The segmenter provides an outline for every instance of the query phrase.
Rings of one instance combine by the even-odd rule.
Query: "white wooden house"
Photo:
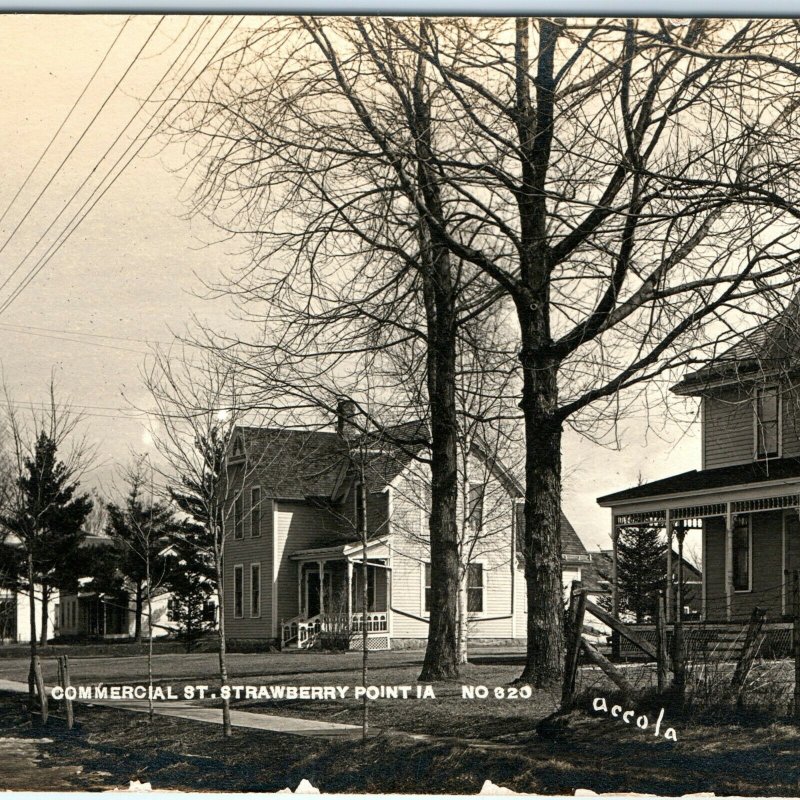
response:
[[[429,474],[423,459],[428,430],[419,422],[392,427],[380,437],[356,445],[346,430],[348,410],[341,407],[337,431],[242,427],[237,429],[229,456],[229,484],[224,565],[226,637],[234,641],[278,643],[285,647],[305,647],[315,642],[334,618],[344,621],[355,642],[366,624],[370,649],[423,647],[429,629],[430,565],[428,538]],[[459,509],[462,521],[462,564],[468,564],[465,577],[471,641],[523,643],[526,635],[526,590],[518,543],[518,527],[522,511],[520,486],[495,456],[475,446],[469,454]],[[561,518],[565,578],[578,577],[591,559],[567,519]],[[366,553],[368,598],[367,609],[362,608],[362,575],[365,553],[358,535],[361,480],[351,455],[358,448],[366,492],[368,544]]]

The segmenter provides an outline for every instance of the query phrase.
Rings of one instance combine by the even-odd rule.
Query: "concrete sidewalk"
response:
[[[292,735],[325,737],[344,736],[354,736],[362,734],[360,726],[307,719],[264,714],[231,709],[231,724],[235,727],[273,732]],[[159,715],[222,725],[222,710],[187,701],[177,701],[155,702],[154,713]],[[84,704],[116,708],[139,713],[148,713],[148,701],[114,701],[94,699],[90,701],[84,700],[74,702]],[[0,691],[27,694],[28,688],[27,683],[0,679]]]

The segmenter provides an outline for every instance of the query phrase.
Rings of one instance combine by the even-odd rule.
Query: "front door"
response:
[[[309,618],[320,614],[320,577],[318,571],[310,572],[306,572],[306,614]]]

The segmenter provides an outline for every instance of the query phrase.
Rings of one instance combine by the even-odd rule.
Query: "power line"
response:
[[[84,332],[78,331],[20,324],[16,323],[0,323],[0,327],[5,328],[17,328],[27,330],[61,334],[72,336],[86,337],[104,339],[135,342],[149,344],[157,344],[169,347],[170,343],[159,340],[104,334],[99,334],[91,332]]]
[[[78,97],[72,105],[62,122],[29,172],[0,217],[1,226],[10,210],[25,188],[67,123],[105,63],[132,18],[128,16],[119,31]]]
[[[231,37],[243,20],[242,16],[225,39],[218,47],[203,69],[195,77],[156,126],[143,140],[141,144],[130,156],[104,189],[92,199],[103,182],[107,180],[113,171],[133,146],[135,139],[127,147],[104,177],[67,224],[67,228],[82,214],[75,225],[69,230],[62,231],[63,239],[54,241],[28,273],[26,277],[3,303],[0,307],[0,313],[6,310],[47,264],[50,260],[68,240],[78,227],[154,135],[172,111],[183,99],[194,84]],[[140,132],[144,131],[149,123],[154,119],[168,98],[164,98]],[[202,51],[177,82],[176,87],[183,80],[202,54]],[[209,41],[213,40],[228,18],[224,19]]]
[[[126,352],[142,355],[148,355],[148,351],[129,348],[83,339],[70,338],[54,334],[23,330],[13,330],[12,332],[23,335],[41,337],[72,343],[77,344],[87,345],[100,348]],[[13,326],[4,325],[4,329],[9,329]]]
[[[27,252],[12,274],[16,273],[61,218],[87,183],[135,120],[170,73],[181,59],[200,32],[209,23],[207,16],[162,75],[148,95],[140,104],[123,128],[95,164],[86,179],[80,183],[69,199],[62,207],[58,214]],[[112,172],[155,116],[165,100],[162,100],[155,112],[134,137],[95,188],[91,190],[88,198],[45,252],[42,258],[46,257],[69,226],[81,212],[93,195]],[[30,269],[26,276],[0,308],[0,313],[9,305],[39,271],[41,260]],[[5,287],[7,281],[0,285],[0,291]]]
[[[81,142],[113,96],[118,90],[121,84],[138,60],[140,55],[147,46],[165,18],[163,15],[159,20],[122,75],[117,81],[97,111],[86,126],[81,134],[60,163],[43,188],[36,197],[0,248],[0,255],[2,253],[31,213],[71,156]],[[0,286],[1,292],[24,263],[24,258]]]

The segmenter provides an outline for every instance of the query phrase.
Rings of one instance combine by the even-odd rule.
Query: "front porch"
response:
[[[791,472],[784,463],[770,473],[770,465],[757,462],[736,467],[690,472],[600,498],[598,503],[612,510],[612,570],[611,579],[614,615],[619,614],[618,543],[620,531],[630,527],[657,527],[663,529],[667,544],[667,564],[664,589],[667,621],[671,622],[684,613],[681,573],[685,538],[693,531],[699,532],[702,564],[701,621],[706,625],[745,622],[756,606],[765,609],[768,621],[779,622],[787,619],[792,611],[791,573],[800,567],[800,465],[795,464]],[[678,564],[673,564],[672,551],[677,543]]]
[[[365,631],[369,650],[391,649],[391,562],[389,549],[384,539],[367,544],[366,552],[360,543],[297,552],[290,557],[297,565],[298,616],[281,623],[281,647],[311,648],[317,646],[333,649],[361,649]]]

